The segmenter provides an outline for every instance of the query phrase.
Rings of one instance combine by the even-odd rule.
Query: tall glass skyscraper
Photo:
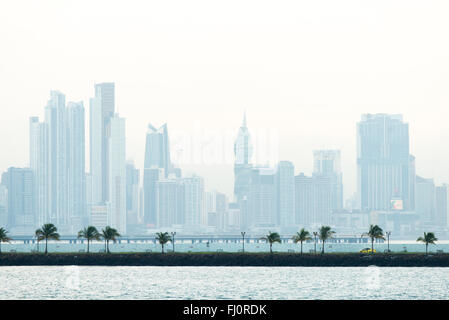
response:
[[[170,160],[170,149],[169,144],[167,124],[165,124],[158,129],[150,124],[147,131],[144,164],[144,220],[147,225],[151,227],[158,226],[157,209],[156,185],[157,181],[163,178],[167,178],[172,171],[172,166]]]
[[[95,204],[105,204],[109,199],[109,166],[110,162],[109,155],[109,140],[111,133],[111,120],[114,116],[115,110],[115,83],[101,83],[95,85],[95,97],[90,99],[90,169],[92,181],[92,202]]]
[[[87,224],[86,203],[85,158],[85,118],[83,102],[69,102],[66,107],[65,100],[65,95],[57,91],[51,91],[51,96],[45,109],[45,122],[39,122],[39,118],[31,117],[29,122],[30,136],[30,168],[33,173],[36,215],[35,224],[39,226],[45,223],[54,223],[62,234],[76,234],[80,227]]]
[[[110,226],[117,229],[122,234],[126,234],[127,230],[126,205],[126,142],[125,138],[126,134],[125,123],[125,119],[120,117],[116,113],[110,120],[110,128],[108,148],[108,153],[109,165],[108,163],[109,173],[108,182],[109,186],[109,190],[108,194],[109,198],[108,202],[109,206],[108,215],[108,222]]]
[[[401,115],[375,114],[363,114],[361,120],[357,125],[357,132],[358,200],[361,210],[390,210],[394,203],[395,209],[402,208],[406,211],[414,206],[413,194],[415,177],[413,175],[413,167],[412,158],[409,152],[409,128],[408,123],[404,123]]]
[[[85,114],[84,107],[82,102],[68,102],[67,115],[68,136],[67,140],[68,148],[68,211],[70,222],[70,233],[75,234],[84,226],[88,224],[88,220],[86,204],[86,186],[85,163]]]

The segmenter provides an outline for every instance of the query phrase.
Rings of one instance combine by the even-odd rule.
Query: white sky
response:
[[[169,131],[194,135],[195,129],[236,134],[246,108],[250,132],[275,132],[279,138],[279,158],[293,161],[297,172],[312,173],[312,149],[325,148],[341,149],[345,196],[354,192],[356,179],[356,146],[355,127],[361,113],[403,113],[406,121],[410,123],[411,151],[417,158],[417,174],[435,178],[438,183],[449,182],[449,128],[448,124],[449,88],[449,0],[395,1],[336,0],[292,1],[212,1],[110,1],[17,0],[0,2],[0,105],[3,111],[0,120],[0,170],[4,171],[10,166],[28,166],[28,117],[34,115],[41,116],[51,89],[65,92],[68,101],[83,101],[88,115],[88,98],[92,96],[94,82],[112,81],[116,82],[116,104],[119,114],[127,119],[127,155],[141,168],[143,163],[146,126],[150,121],[157,127],[168,121]],[[195,172],[205,177],[207,186],[231,194],[233,185],[232,165],[183,165],[184,171]],[[225,150],[232,148],[232,143],[225,143]]]

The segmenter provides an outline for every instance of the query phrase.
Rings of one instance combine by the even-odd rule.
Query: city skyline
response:
[[[162,228],[197,233],[250,231],[255,232],[275,228],[283,232],[294,232],[298,226],[316,227],[329,224],[340,230],[363,230],[368,221],[378,223],[404,236],[430,225],[445,233],[449,227],[449,192],[446,184],[438,185],[431,179],[426,179],[416,173],[416,159],[410,152],[409,124],[401,114],[362,114],[356,124],[357,154],[357,192],[351,197],[345,199],[340,149],[327,149],[313,150],[313,172],[309,177],[291,161],[272,157],[270,163],[258,164],[261,144],[265,155],[279,147],[268,145],[274,141],[268,136],[254,138],[248,125],[246,111],[234,140],[233,152],[234,164],[234,189],[232,195],[223,194],[220,189],[208,189],[200,175],[183,172],[183,162],[179,167],[173,160],[170,131],[166,122],[158,128],[149,122],[146,134],[144,165],[142,169],[127,159],[126,119],[115,112],[115,82],[94,84],[94,97],[90,99],[88,118],[82,102],[66,102],[66,94],[52,89],[45,110],[45,116],[42,122],[35,116],[29,116],[29,168],[11,167],[2,174],[3,196],[9,205],[0,204],[7,211],[0,218],[16,232],[28,234],[37,225],[48,222],[59,225],[63,234],[73,234],[80,228],[90,224],[100,229],[110,225],[123,234],[145,233]],[[208,143],[207,148],[215,153],[224,145]],[[85,170],[85,158],[90,159],[91,169]],[[86,140],[91,141],[89,151],[86,156]],[[86,118],[90,119],[89,130],[86,134]],[[211,159],[224,161],[223,153],[219,156]],[[193,144],[177,144],[182,149]]]
[[[339,146],[335,144],[328,143],[334,147],[327,148],[325,143],[318,145],[315,149],[305,150],[301,151],[306,155],[298,159],[290,159],[295,165],[295,174],[303,173],[308,174],[312,174],[314,169],[313,158],[313,152],[316,150],[333,149],[340,150],[342,162],[343,182],[345,186],[344,195],[345,200],[353,196],[357,191],[357,175],[353,168],[356,164],[356,138],[353,134],[353,150],[346,145]],[[233,194],[234,182],[227,173],[225,181],[217,181],[214,172],[225,170],[231,173],[233,170],[233,162],[229,162],[229,156],[226,157],[227,162],[215,164],[200,159],[200,163],[191,163],[198,160],[191,158],[190,162],[182,163],[185,172],[191,174],[198,174],[204,177],[208,189],[220,189],[229,196]],[[262,160],[256,164],[263,166],[269,164],[273,166],[278,161],[288,159],[280,155],[286,147],[285,142],[286,137],[276,137],[277,132],[274,128],[256,126],[252,131],[260,134],[261,140],[266,139],[266,135],[273,134],[276,138],[272,141],[277,144],[279,154],[273,155],[271,160],[265,151],[259,158]],[[224,128],[220,131],[214,130],[209,128],[199,134],[200,129],[197,122],[191,127],[181,131],[172,127],[172,135],[177,135],[179,142],[183,140],[178,138],[188,134],[192,140],[199,137],[200,139],[195,147],[201,146],[207,138],[204,135],[210,132],[215,138],[221,134],[231,134],[232,140],[230,145],[234,144],[235,132],[235,128]],[[437,184],[446,183],[449,179],[445,179],[444,169],[440,175],[435,167],[422,169],[428,165],[421,158],[416,163],[417,174],[419,175],[433,178]],[[10,167],[15,165],[19,167],[28,167],[32,164],[27,159],[30,146],[30,142],[26,142],[24,150],[26,154],[26,158],[13,163],[10,161],[5,161],[6,156],[1,159],[5,168],[1,171],[5,171]],[[86,160],[85,167],[87,172],[89,172],[91,159],[87,156],[90,152],[90,146],[89,127],[90,123],[89,114],[89,110],[86,110],[85,131],[86,138],[85,145]],[[145,148],[139,147],[140,151],[129,152],[128,149],[126,160],[136,163],[140,168],[144,167]],[[242,114],[248,114],[247,109],[242,107],[241,113],[236,115],[236,123],[241,123]],[[417,159],[416,153],[412,153],[414,143],[413,142],[416,137],[410,133],[410,151]],[[39,111],[33,114],[39,118],[46,116],[41,107]],[[359,122],[360,113],[352,126],[355,132],[357,122]],[[142,158],[135,158],[128,153],[140,154]],[[28,141],[29,135],[29,128],[27,125],[25,137]],[[137,140],[136,137],[129,137],[127,127],[127,140]],[[129,121],[131,121],[125,115],[126,113],[119,114]],[[409,123],[407,114],[404,114],[406,123]],[[171,123],[167,121],[159,124],[161,126]],[[415,127],[415,123],[411,123],[410,131]],[[250,122],[258,122],[257,117],[253,120],[251,118]],[[330,140],[335,139],[335,136],[328,135]],[[145,141],[145,134],[139,139]],[[349,155],[353,155],[354,159],[348,159]],[[180,150],[171,149],[172,153]],[[301,143],[308,139],[301,140],[297,143]],[[75,98],[67,101],[80,100]],[[85,104],[81,99],[78,103]],[[55,92],[61,92],[57,90],[49,90]],[[228,154],[234,152],[227,150]],[[428,153],[424,159],[429,157]],[[25,117],[28,122],[29,117]],[[145,132],[145,128],[140,131]],[[230,142],[226,139],[225,143]],[[146,128],[150,125],[147,123]],[[276,159],[275,163],[272,159]],[[392,114],[388,112],[385,114]]]
[[[46,103],[49,91],[55,89],[65,93],[68,101],[82,101],[88,109],[94,82],[115,81],[117,88],[116,111],[127,120],[128,156],[139,167],[143,167],[145,133],[148,123],[158,126],[168,123],[175,140],[175,129],[193,137],[197,128],[210,132],[232,132],[241,124],[241,115],[246,109],[253,135],[259,130],[274,129],[279,135],[279,159],[288,159],[307,174],[312,174],[311,151],[321,149],[341,149],[345,199],[356,191],[356,173],[351,169],[355,165],[356,143],[354,137],[355,125],[361,113],[382,113],[403,114],[410,124],[411,152],[418,160],[416,164],[417,172],[426,177],[435,177],[437,184],[449,181],[449,155],[446,149],[434,146],[449,139],[449,132],[446,122],[449,80],[446,76],[449,71],[449,45],[442,40],[449,25],[445,15],[449,4],[439,1],[421,2],[397,1],[393,4],[325,1],[321,4],[289,1],[278,7],[259,1],[231,2],[226,6],[193,0],[189,5],[177,0],[175,12],[168,4],[133,1],[127,6],[100,0],[96,4],[80,1],[75,5],[66,1],[44,1],[38,4],[26,0],[28,12],[18,3],[5,4],[0,11],[0,36],[4,42],[0,63],[0,100],[9,117],[0,117],[0,137],[14,136],[14,140],[2,138],[1,145],[9,152],[0,159],[0,170],[4,171],[11,165],[27,166],[28,134],[28,115],[43,117],[42,105]],[[233,162],[223,166],[189,165],[183,169],[205,177],[208,188],[224,187],[222,192],[231,195],[233,187]],[[209,8],[207,16],[200,13],[204,7]]]

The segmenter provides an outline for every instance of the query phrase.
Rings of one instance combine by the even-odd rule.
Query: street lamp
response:
[[[243,240],[243,244],[242,242],[243,247],[242,251],[244,254],[245,250],[245,236],[246,232],[241,232],[241,233]]]
[[[176,232],[171,232],[172,239],[173,253],[175,252],[175,238]]]
[[[314,237],[315,241],[314,246],[314,252],[316,255],[316,248],[317,238],[318,232],[313,232]]]
[[[388,254],[390,252],[389,245],[389,240],[391,233],[391,231],[387,231],[386,233],[387,237],[387,250]]]

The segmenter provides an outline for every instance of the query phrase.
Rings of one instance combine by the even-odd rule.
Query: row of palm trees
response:
[[[108,226],[103,229],[101,233],[93,226],[89,226],[78,232],[78,238],[82,238],[87,239],[87,252],[89,252],[90,242],[94,240],[99,240],[104,239],[105,243],[105,251],[109,253],[109,242],[111,241],[115,242],[120,235],[117,230]],[[48,240],[59,240],[61,235],[57,232],[57,228],[54,224],[48,223],[50,224],[45,224],[40,228],[35,231],[35,237],[36,237],[38,246],[39,246],[39,242],[45,240],[45,254],[49,253],[48,252]],[[12,239],[7,235],[8,233],[4,228],[0,228],[0,254],[1,252],[1,242],[10,242]]]
[[[110,253],[109,246],[110,241],[115,243],[120,235],[117,230],[108,226],[102,229],[101,233],[93,226],[89,226],[78,232],[78,238],[83,238],[87,240],[87,253],[89,253],[90,245],[90,241],[104,239],[105,243],[105,252]],[[59,240],[60,236],[57,232],[57,228],[52,224],[44,224],[40,229],[35,230],[35,235],[38,245],[40,241],[45,240],[45,254],[48,254],[48,240]],[[322,243],[321,253],[324,253],[326,241],[334,236],[335,232],[328,226],[322,226],[317,232],[313,232],[315,243],[315,253],[316,249],[317,237]],[[374,243],[376,239],[385,239],[383,231],[378,225],[371,225],[367,233],[362,234],[362,236],[368,236],[371,240],[371,253],[374,253]],[[312,240],[312,234],[303,228],[292,237],[293,243],[300,243],[301,247],[301,253],[303,253],[303,243]],[[260,239],[266,241],[270,246],[270,253],[273,253],[272,247],[274,243],[281,243],[281,238],[278,233],[269,231],[268,234]],[[434,244],[438,240],[435,236],[433,232],[424,232],[424,236],[417,239],[418,242],[423,242],[426,246],[426,255],[428,252],[428,244]],[[162,253],[164,253],[164,246],[169,242],[174,242],[168,232],[160,232],[156,234],[156,239],[162,247]],[[4,228],[0,228],[0,254],[2,242],[10,242],[12,239],[7,235],[8,233]]]
[[[315,253],[316,251],[316,240],[318,236],[322,243],[322,247],[321,252],[324,253],[325,243],[328,239],[332,238],[336,231],[331,230],[331,227],[327,226],[322,226],[318,232],[312,232],[315,239]],[[300,243],[301,247],[301,255],[303,252],[303,243],[313,239],[312,238],[311,233],[303,228],[293,236],[292,239],[295,243]],[[272,246],[275,242],[281,243],[281,237],[277,232],[273,232],[269,231],[267,235],[259,239],[266,241],[270,246],[270,253],[273,253]]]
[[[332,238],[335,233],[329,226],[323,226],[316,232],[312,232],[315,240],[315,253],[316,251],[316,241],[318,237],[322,243],[321,253],[324,253],[325,243],[328,239]],[[374,253],[374,243],[376,239],[381,239],[385,240],[384,234],[382,228],[377,225],[370,225],[369,231],[362,234],[362,237],[366,236],[371,239],[371,253]],[[301,247],[301,255],[303,252],[303,243],[309,241],[313,239],[309,231],[308,231],[303,228],[293,236],[292,239],[295,243],[300,243]],[[267,235],[261,238],[261,240],[265,240],[270,246],[270,253],[273,253],[272,249],[272,245],[277,242],[281,244],[281,238],[278,233],[269,231]],[[417,242],[423,242],[426,246],[426,255],[428,252],[428,244],[434,244],[438,240],[435,236],[433,232],[424,232],[424,236],[417,239]],[[392,233],[388,233],[388,237],[389,235]]]

